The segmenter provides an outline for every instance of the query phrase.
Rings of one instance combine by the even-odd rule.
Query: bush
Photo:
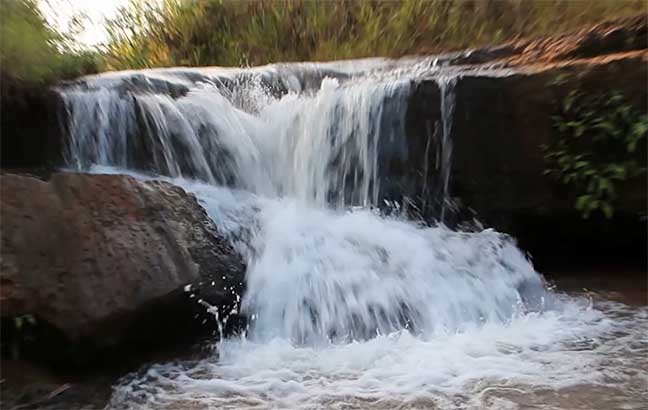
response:
[[[60,79],[69,78],[97,70],[97,54],[89,51],[73,51],[73,40],[61,34],[49,26],[39,11],[34,0],[4,0],[1,5],[0,22],[0,64],[3,80],[36,86],[45,85]]]
[[[619,187],[625,183],[646,173],[645,154],[648,135],[648,114],[630,104],[622,94],[611,92],[587,93],[579,89],[572,89],[561,103],[554,118],[555,141],[549,146],[543,146],[548,167],[544,174],[553,176],[563,184],[573,187],[577,195],[575,207],[587,219],[594,211],[601,211],[606,218],[612,218],[614,211],[614,205],[621,193]],[[562,85],[565,79],[558,79],[555,85]]]

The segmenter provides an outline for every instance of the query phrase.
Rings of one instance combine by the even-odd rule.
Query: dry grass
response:
[[[398,56],[417,53],[428,53],[489,45],[524,37],[534,37],[570,32],[601,21],[638,14],[647,11],[647,0],[466,0],[460,1],[430,0],[376,1],[344,0],[337,1],[277,0],[259,0],[255,1],[225,0],[200,1],[164,0],[161,6],[142,0],[132,0],[131,4],[109,25],[110,39],[106,46],[107,68],[116,69],[182,65],[200,66],[209,65],[254,65],[280,61],[327,60],[373,56]]]

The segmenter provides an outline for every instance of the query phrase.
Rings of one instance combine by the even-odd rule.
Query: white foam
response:
[[[507,324],[488,325],[470,332],[445,334],[427,338],[415,337],[405,331],[377,337],[367,341],[325,346],[296,346],[283,338],[260,343],[242,339],[227,340],[219,346],[220,356],[194,363],[154,365],[144,376],[126,379],[116,390],[112,403],[115,409],[125,404],[129,408],[221,408],[306,409],[433,408],[452,409],[507,408],[522,409],[524,401],[509,394],[514,391],[524,397],[539,395],[540,409],[575,408],[560,402],[551,404],[562,391],[585,391],[594,400],[573,402],[590,409],[606,409],[608,404],[602,402],[600,408],[592,391],[606,389],[607,394],[619,394],[607,400],[630,408],[640,408],[646,393],[627,391],[629,381],[645,382],[647,342],[636,327],[639,323],[644,331],[648,322],[645,308],[637,316],[643,316],[640,322],[633,318],[634,324],[616,322],[606,314],[588,307],[586,301],[570,300],[562,312],[524,315]]]
[[[255,318],[247,336],[235,337],[217,342],[215,355],[202,360],[154,365],[140,373],[127,376],[115,388],[110,408],[328,409],[409,408],[474,409],[520,409],[533,405],[541,409],[569,409],[579,406],[590,409],[624,408],[639,409],[647,397],[644,389],[648,367],[648,309],[608,303],[592,306],[591,300],[545,291],[538,275],[513,244],[495,232],[459,233],[442,228],[425,228],[397,218],[385,218],[368,209],[346,212],[304,206],[302,202],[286,199],[270,199],[194,181],[170,180],[195,194],[211,215],[249,258],[248,291],[243,300],[246,313]],[[411,305],[410,316],[417,319],[413,330],[399,329],[392,323],[370,315],[363,317],[361,329],[374,325],[379,334],[351,339],[340,336],[357,329],[349,317],[368,314],[362,308],[379,302],[388,314],[399,311],[402,300]],[[315,312],[322,319],[316,327],[310,319]],[[529,299],[535,295],[545,299],[540,306]],[[348,290],[360,287],[354,301]],[[310,298],[309,309],[299,302]],[[102,173],[117,170],[94,168]]]

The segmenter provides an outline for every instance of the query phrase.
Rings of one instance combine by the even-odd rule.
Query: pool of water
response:
[[[351,343],[314,347],[298,346],[280,339],[259,343],[241,338],[232,338],[215,345],[214,353],[200,359],[153,364],[123,378],[116,385],[109,405],[111,409],[416,409],[645,409],[648,402],[648,308],[646,304],[645,275],[631,273],[593,272],[568,276],[560,272],[557,291],[563,306],[557,311],[525,314],[505,324],[481,327],[466,331],[418,337],[403,331]]]

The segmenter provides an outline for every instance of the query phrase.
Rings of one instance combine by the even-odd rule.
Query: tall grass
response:
[[[232,0],[163,0],[160,5],[142,0],[131,0],[130,5],[114,20],[108,23],[109,40],[106,46],[108,68],[116,69],[182,65],[220,65],[261,64],[270,62],[304,60],[327,60],[373,56],[399,56],[407,54],[444,51],[492,44],[521,37],[532,37],[572,31],[580,27],[608,19],[627,16],[646,11],[646,0],[425,0],[379,1],[342,0],[335,1],[293,0],[260,0],[254,1]]]
[[[36,86],[44,85],[63,78],[68,78],[92,71],[96,71],[95,53],[90,52],[82,52],[74,51],[71,47],[71,39],[51,28],[41,14],[34,0],[0,0],[0,70],[3,80]]]

